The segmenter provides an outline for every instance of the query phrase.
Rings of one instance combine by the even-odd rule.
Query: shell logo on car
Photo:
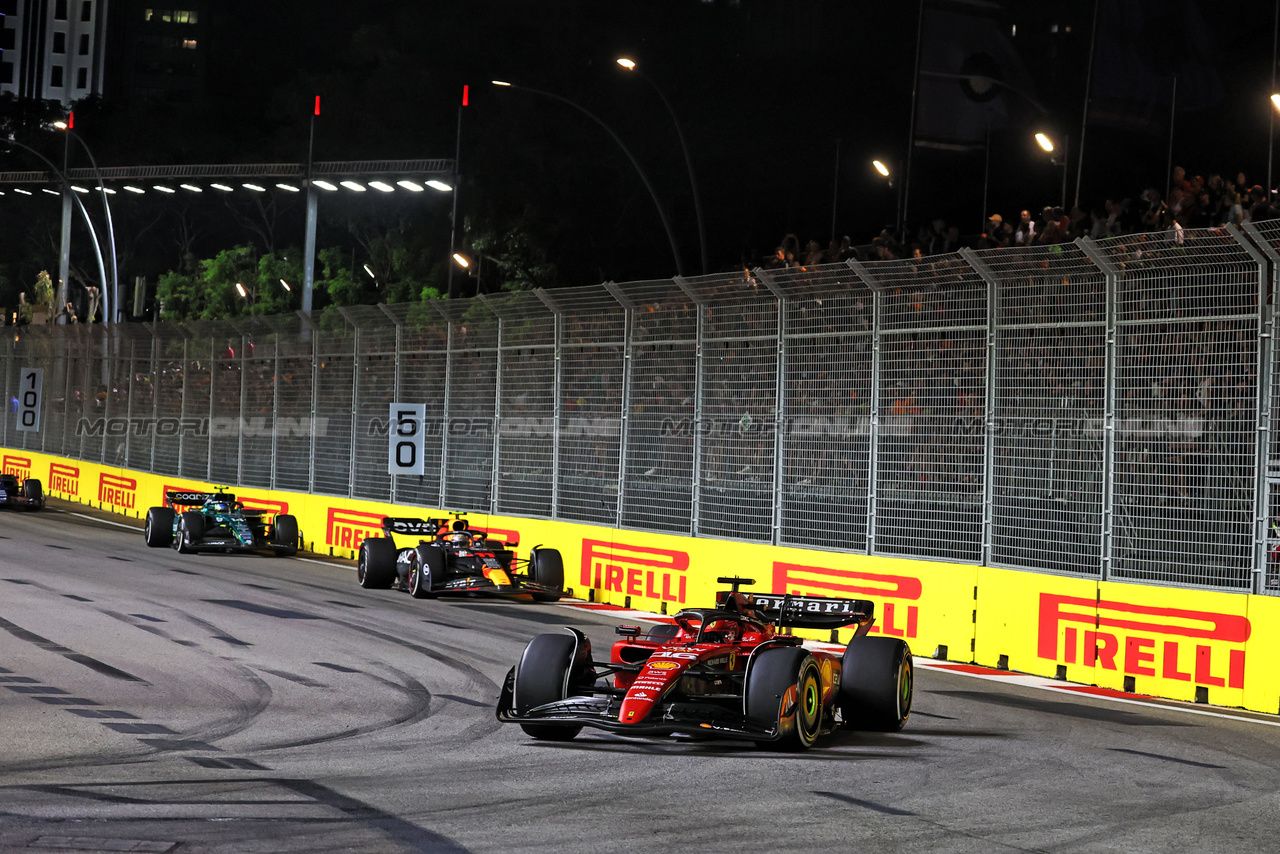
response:
[[[662,661],[653,661],[648,663],[648,668],[655,670],[671,670],[679,668],[680,666],[677,662],[664,660]]]

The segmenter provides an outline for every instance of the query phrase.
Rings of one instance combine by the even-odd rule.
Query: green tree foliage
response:
[[[43,270],[38,274],[33,290],[33,297],[32,301],[33,317],[37,317],[42,314],[45,322],[52,322],[57,313],[55,309],[55,294],[51,277],[47,271]]]

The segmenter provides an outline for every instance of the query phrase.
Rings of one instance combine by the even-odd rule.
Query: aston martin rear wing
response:
[[[874,603],[868,600],[843,599],[815,596],[760,594],[751,594],[752,605],[766,618],[779,627],[789,627],[811,629],[833,629],[855,624],[862,625],[870,624],[874,619]]]
[[[198,507],[210,500],[222,501],[230,504],[235,502],[237,497],[233,494],[218,492],[212,493],[181,491],[165,491],[165,503],[170,506]]]

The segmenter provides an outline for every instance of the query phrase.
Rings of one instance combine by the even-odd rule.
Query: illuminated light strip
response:
[[[209,186],[214,189],[224,192],[232,192],[235,190],[232,187],[224,184],[214,183]]]

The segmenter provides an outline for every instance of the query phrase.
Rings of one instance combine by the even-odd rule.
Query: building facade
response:
[[[58,101],[68,105],[83,98],[103,92],[109,0],[0,0],[0,93],[9,93],[19,97]]]

